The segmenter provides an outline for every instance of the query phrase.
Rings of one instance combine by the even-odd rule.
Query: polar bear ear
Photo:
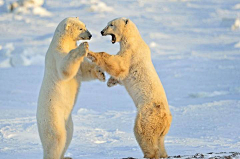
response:
[[[125,25],[127,25],[129,21],[129,19],[125,19]]]
[[[64,24],[64,29],[67,30],[68,30],[71,25],[72,24],[66,23],[68,24]]]

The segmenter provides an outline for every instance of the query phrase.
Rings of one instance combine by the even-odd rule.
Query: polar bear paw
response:
[[[80,44],[78,48],[79,48],[80,54],[80,56],[87,56],[87,54],[89,51],[89,44],[86,42],[84,42]]]
[[[108,80],[107,85],[108,87],[112,87],[118,84],[120,84],[120,82],[116,79],[114,77],[110,77]]]
[[[87,58],[93,62],[96,63],[97,61],[97,56],[96,58],[97,54],[91,51],[89,51],[87,55]]]
[[[98,66],[96,66],[94,70],[97,78],[98,79],[103,82],[105,82],[105,75],[101,68]]]

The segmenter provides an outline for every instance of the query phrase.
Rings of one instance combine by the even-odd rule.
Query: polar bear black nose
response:
[[[92,35],[89,35],[89,39],[91,39]]]
[[[102,36],[104,33],[104,31],[101,31]]]

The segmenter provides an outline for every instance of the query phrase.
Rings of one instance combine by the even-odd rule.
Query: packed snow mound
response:
[[[236,48],[240,48],[240,42],[239,42],[235,44],[234,47]]]
[[[237,10],[240,9],[240,3],[238,4],[237,4],[232,8]]]
[[[153,42],[152,42],[148,45],[152,48],[153,48],[157,46],[157,43]]]
[[[4,0],[0,0],[0,6],[4,5]]]
[[[233,29],[231,30],[236,30],[240,28],[240,18],[236,18],[235,22],[234,23],[231,28]]]
[[[14,49],[13,43],[8,43],[4,46],[0,46],[0,68],[12,67],[11,66],[10,61],[11,55],[12,57],[12,52],[13,52],[15,48]]]
[[[45,8],[40,7],[36,7],[34,8],[33,8],[32,12],[33,14],[45,17],[46,16],[51,16],[51,13],[46,10]]]
[[[24,7],[29,8],[42,6],[44,4],[44,0],[20,0],[16,1],[10,4],[10,6],[9,6],[11,11],[18,7]]]
[[[107,4],[98,0],[91,0],[90,3],[91,3],[90,10],[96,12],[109,12],[113,11],[113,8],[106,5]]]
[[[107,4],[99,0],[84,0],[80,1],[77,0],[73,1],[69,4],[72,6],[82,6],[88,10],[88,11],[93,12],[103,13],[104,12],[112,12],[114,10],[113,7],[108,6]]]
[[[51,13],[49,12],[44,8],[42,8],[43,3],[44,5],[44,0],[19,0],[12,3],[8,4],[6,4],[6,6],[8,11],[11,12],[18,14],[21,13],[23,14],[27,14],[31,13],[35,15],[44,16],[51,16]]]
[[[7,43],[6,45],[2,46],[0,44],[0,68],[16,67],[21,66],[28,66],[33,64],[36,65],[41,65],[43,62],[44,64],[44,56],[45,52],[40,50],[37,48],[31,47],[27,48],[15,47],[13,43]]]

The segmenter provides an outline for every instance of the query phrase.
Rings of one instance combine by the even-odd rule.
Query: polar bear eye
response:
[[[113,24],[110,24],[110,26],[113,26]]]
[[[82,30],[82,28],[79,29]]]

